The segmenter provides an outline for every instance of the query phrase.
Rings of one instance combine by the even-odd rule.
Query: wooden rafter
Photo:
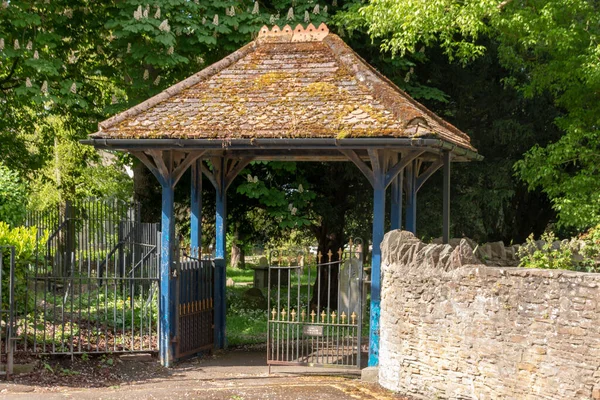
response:
[[[429,166],[423,173],[418,175],[416,179],[415,190],[416,191],[418,192],[423,185],[437,170],[443,166],[443,159],[440,159],[435,161],[431,164]]]
[[[368,166],[356,153],[355,151],[351,150],[344,149],[340,149],[340,152],[348,157],[359,169],[365,176],[372,186],[374,183],[374,175],[372,170]]]

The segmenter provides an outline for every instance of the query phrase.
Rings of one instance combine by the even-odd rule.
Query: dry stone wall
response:
[[[454,245],[424,244],[409,232],[393,231],[387,234],[382,245],[382,288],[379,381],[384,387],[416,398],[433,399],[566,399],[600,399],[600,275],[567,271],[493,267],[482,265],[473,255],[473,248],[466,239]]]

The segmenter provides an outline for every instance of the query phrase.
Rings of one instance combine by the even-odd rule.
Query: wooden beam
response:
[[[143,152],[139,151],[141,152],[131,152],[131,154],[135,156],[137,158],[145,165],[162,185],[163,179],[161,175],[153,161]]]
[[[386,161],[385,152],[378,149],[373,149],[369,148],[368,153],[371,164],[372,169],[374,176],[378,175],[381,172],[385,172],[386,165]]]
[[[340,148],[340,152],[350,159],[359,169],[365,176],[372,186],[374,187],[375,184],[373,171],[369,168],[353,150],[341,149]]]
[[[147,152],[153,159],[157,169],[160,174],[165,181],[169,179],[169,169],[165,160],[164,156],[170,153],[170,150],[165,151],[153,150],[148,150]]]
[[[214,177],[215,190],[217,190],[217,194],[220,195],[222,191],[223,176],[221,172],[224,167],[222,157],[211,157],[210,160],[213,167],[212,173]]]
[[[180,179],[191,164],[197,159],[203,155],[207,151],[201,151],[197,152],[193,152],[187,153],[183,159],[179,164],[173,171],[172,174],[173,184],[176,184]]]
[[[225,178],[225,190],[227,190],[233,181],[237,176],[253,159],[252,157],[248,157],[236,161],[234,164],[232,163],[227,174]]]
[[[385,178],[385,183],[386,189],[392,181],[407,165],[425,152],[426,151],[414,151],[402,156],[400,160],[391,168],[387,172]]]
[[[425,171],[416,178],[415,191],[418,192],[424,183],[444,164],[444,161],[441,159],[434,161]]]
[[[206,165],[202,162],[200,165],[201,171],[209,180],[215,189],[219,188],[217,183],[216,178],[212,171],[210,171]]]

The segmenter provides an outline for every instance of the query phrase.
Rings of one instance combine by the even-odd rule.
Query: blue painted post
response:
[[[190,241],[191,253],[194,258],[199,256],[202,243],[202,177],[201,166],[202,160],[198,159],[191,165],[191,222],[191,236]]]
[[[217,189],[216,198],[216,227],[215,250],[215,288],[214,292],[215,296],[214,302],[215,310],[214,324],[215,334],[215,347],[221,349],[225,347],[226,329],[226,299],[225,295],[226,283],[226,197],[225,162],[222,157],[220,169],[218,167],[219,176],[216,177],[220,182],[220,188]]]
[[[174,186],[170,182],[162,182],[162,208],[161,231],[160,283],[160,300],[159,304],[160,312],[160,325],[159,352],[161,364],[166,367],[170,367],[174,361],[175,348],[172,339],[175,335],[175,317],[176,309],[174,296],[175,292],[175,280],[171,271],[174,261],[173,248],[171,242],[175,235],[174,216]]]
[[[404,171],[400,171],[400,173],[396,176],[392,182],[391,187],[391,230],[401,229],[402,225],[402,209],[403,175]]]
[[[377,366],[379,362],[379,340],[380,334],[379,330],[380,312],[381,250],[380,246],[384,235],[385,211],[385,195],[384,174],[379,170],[374,170],[374,192],[373,215],[372,240],[371,282],[370,324],[369,356],[368,361],[368,366]]]
[[[417,199],[416,184],[416,179],[414,167],[414,162],[405,167],[406,179],[406,230],[416,234],[416,209],[417,205],[416,203]]]

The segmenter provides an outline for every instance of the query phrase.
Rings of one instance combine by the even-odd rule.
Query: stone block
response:
[[[368,367],[361,370],[361,381],[366,382],[374,383],[378,383],[379,381],[379,367]]]
[[[502,241],[498,241],[498,242],[489,243],[491,255],[492,258],[501,259],[506,259],[506,250],[503,242]]]

